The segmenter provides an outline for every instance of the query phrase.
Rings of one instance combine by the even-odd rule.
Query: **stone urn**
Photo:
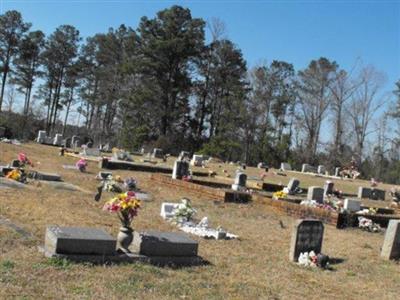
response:
[[[125,253],[130,253],[130,250],[128,249],[133,240],[133,229],[129,226],[122,226],[121,225],[120,230],[117,236],[117,245],[118,249]]]

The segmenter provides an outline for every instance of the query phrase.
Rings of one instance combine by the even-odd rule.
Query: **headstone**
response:
[[[296,193],[296,191],[300,184],[300,181],[299,180],[295,178],[291,178],[289,182],[287,188],[289,196],[290,195],[292,195]]]
[[[46,131],[41,130],[38,132],[37,143],[44,143],[46,142],[46,138],[47,136]]]
[[[48,226],[46,231],[45,242],[45,247],[47,251],[60,254],[75,254],[110,255],[116,252],[116,239],[102,229],[91,228],[71,227]]]
[[[163,150],[159,148],[154,148],[153,150],[152,157],[154,158],[158,158],[162,159],[164,156]]]
[[[81,138],[78,136],[74,135],[73,137],[72,135],[71,142],[71,146],[75,148],[77,148],[81,146],[82,144]]]
[[[330,195],[333,194],[334,183],[333,182],[328,180],[328,181],[325,182],[324,187],[324,196]]]
[[[352,199],[345,199],[344,202],[343,208],[347,211],[352,212],[356,212],[361,210],[361,202],[360,200]]]
[[[308,164],[303,164],[302,167],[302,172],[308,172],[315,173],[316,171],[315,167],[312,166]]]
[[[178,158],[180,160],[186,160],[184,159],[190,160],[190,153],[187,151],[181,151]]]
[[[160,213],[161,217],[165,219],[172,218],[174,217],[174,213],[173,213],[176,208],[177,208],[179,204],[177,203],[171,203],[163,202],[161,206],[161,211]]]
[[[336,167],[335,170],[335,176],[338,177],[340,176],[340,167]]]
[[[312,186],[308,188],[308,192],[307,197],[308,200],[314,200],[319,203],[323,203],[324,193],[324,189],[320,187],[314,186]]]
[[[232,186],[232,189],[236,191],[241,191],[245,189],[246,189],[246,187],[247,175],[241,172],[238,172],[236,175],[234,183]]]
[[[285,171],[291,171],[292,169],[290,164],[285,162],[282,162],[281,165],[280,170]]]
[[[400,259],[400,220],[390,220],[387,228],[384,241],[381,252],[381,256],[382,258],[387,260],[396,259]]]
[[[369,199],[371,195],[371,189],[366,187],[359,187],[358,192],[358,193],[357,197],[360,198],[367,198]]]
[[[260,162],[259,164],[258,162],[257,168],[262,169],[268,168],[268,165],[266,163],[262,162]]]
[[[15,168],[19,168],[21,166],[21,162],[19,160],[15,159],[14,161],[13,159],[10,165],[10,167]]]
[[[63,138],[62,134],[56,134],[53,140],[53,145],[56,145],[61,146],[62,142],[62,138]]]
[[[63,146],[66,148],[70,148],[71,146],[71,138],[67,138],[63,140],[62,145]]]
[[[313,251],[317,254],[321,253],[322,243],[323,239],[324,227],[321,221],[317,220],[309,220],[297,220],[294,227],[292,235],[289,258],[293,262],[297,262],[299,257],[300,253]]]
[[[101,153],[99,149],[95,148],[91,148],[85,147],[82,152],[82,155],[89,156],[101,156]]]
[[[173,179],[182,179],[182,177],[187,176],[189,173],[189,164],[187,161],[181,160],[176,160],[174,164],[174,166],[172,176]]]
[[[370,195],[370,199],[375,200],[385,200],[385,191],[380,189],[372,188],[371,191]]]
[[[192,159],[190,163],[193,166],[202,166],[203,161],[204,159],[203,155],[193,155]]]
[[[9,172],[13,170],[13,168],[11,167],[4,166],[0,166],[0,175],[6,176]]]
[[[30,177],[33,179],[47,181],[62,181],[61,178],[62,177],[58,174],[48,173],[34,171],[29,173],[29,177]]]
[[[106,179],[110,176],[112,176],[112,172],[110,172],[100,171],[98,175],[98,178],[105,180]]]
[[[317,169],[317,173],[320,174],[325,175],[326,171],[326,170],[325,166],[321,165],[319,165]]]
[[[145,256],[175,257],[173,256],[186,257],[197,256],[198,250],[198,242],[189,238],[185,235],[180,233],[165,232],[151,231],[147,231],[145,232],[135,232],[133,241],[132,246],[133,251]]]

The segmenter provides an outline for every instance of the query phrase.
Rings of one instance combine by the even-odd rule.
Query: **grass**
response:
[[[30,143],[20,146],[0,144],[0,165],[10,162],[22,150],[38,165],[34,169],[61,174],[64,181],[78,186],[87,192],[66,191],[43,184],[31,184],[29,188],[21,190],[7,189],[0,190],[0,211],[2,215],[33,234],[33,239],[28,242],[8,227],[0,226],[0,298],[34,299],[218,299],[362,299],[366,297],[373,299],[397,299],[400,286],[399,263],[382,261],[379,256],[384,237],[383,233],[374,234],[354,229],[342,230],[326,225],[322,252],[330,256],[342,259],[341,263],[332,266],[332,271],[302,268],[287,261],[292,227],[295,220],[258,203],[243,205],[225,203],[218,205],[186,192],[159,186],[150,181],[148,173],[113,170],[116,175],[136,177],[141,189],[152,194],[154,201],[143,203],[143,207],[133,225],[136,230],[179,231],[159,217],[161,203],[165,201],[176,201],[185,196],[191,199],[194,207],[198,210],[198,219],[208,216],[212,226],[221,226],[240,236],[242,240],[224,241],[204,240],[194,236],[190,236],[199,242],[199,255],[211,263],[206,266],[175,269],[157,267],[140,263],[105,266],[71,263],[64,260],[46,258],[36,248],[43,244],[46,226],[53,224],[64,226],[84,226],[101,228],[116,236],[119,226],[116,216],[102,210],[102,205],[112,194],[105,193],[100,203],[93,200],[98,182],[94,179],[99,170],[96,163],[89,162],[89,173],[84,174],[62,168],[62,164],[72,164],[77,160],[69,157],[59,157],[57,148]],[[325,179],[294,173],[285,177],[274,174],[272,169],[265,181],[287,183],[292,175],[298,177],[304,187],[308,185],[321,185]],[[352,182],[337,181],[347,193],[355,193],[359,185],[369,185],[364,181],[357,180]],[[215,164],[211,166],[222,176],[222,169],[227,169],[233,176],[236,166]],[[261,170],[247,167],[248,176],[256,176]],[[223,179],[231,183],[234,177]],[[206,179],[223,181],[218,178]],[[389,202],[381,202],[382,207]],[[282,220],[284,228],[279,225]],[[171,164],[172,158],[166,163]]]

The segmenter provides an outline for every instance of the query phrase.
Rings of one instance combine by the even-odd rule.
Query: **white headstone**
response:
[[[46,137],[47,137],[46,131],[42,131],[42,130],[38,132],[37,142],[40,143],[44,143],[46,141]]]
[[[187,176],[189,173],[189,163],[186,161],[180,160],[176,160],[174,164],[174,166],[172,176],[173,179],[182,179],[183,176]]]
[[[291,171],[292,169],[290,164],[285,162],[282,162],[281,165],[280,170],[285,171]]]
[[[202,166],[203,161],[204,159],[203,155],[193,155],[192,159],[190,163],[193,166]]]
[[[160,216],[166,219],[174,217],[174,213],[173,213],[176,208],[177,208],[179,204],[177,203],[171,203],[163,202],[161,208]]]
[[[321,165],[319,165],[317,171],[318,174],[322,174],[325,175],[326,171],[326,170],[325,166]]]
[[[291,178],[291,179],[288,184],[287,188],[288,190],[288,194],[292,195],[295,194],[296,190],[299,186],[300,182],[299,180],[295,178]]]
[[[53,145],[56,145],[61,146],[63,138],[62,134],[56,134],[53,141]]]

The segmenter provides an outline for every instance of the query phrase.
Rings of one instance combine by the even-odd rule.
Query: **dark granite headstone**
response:
[[[297,262],[299,257],[300,253],[313,251],[317,254],[321,253],[322,243],[323,239],[324,227],[321,221],[317,220],[309,220],[298,220],[296,221],[292,235],[289,258],[290,258],[290,261]]]

